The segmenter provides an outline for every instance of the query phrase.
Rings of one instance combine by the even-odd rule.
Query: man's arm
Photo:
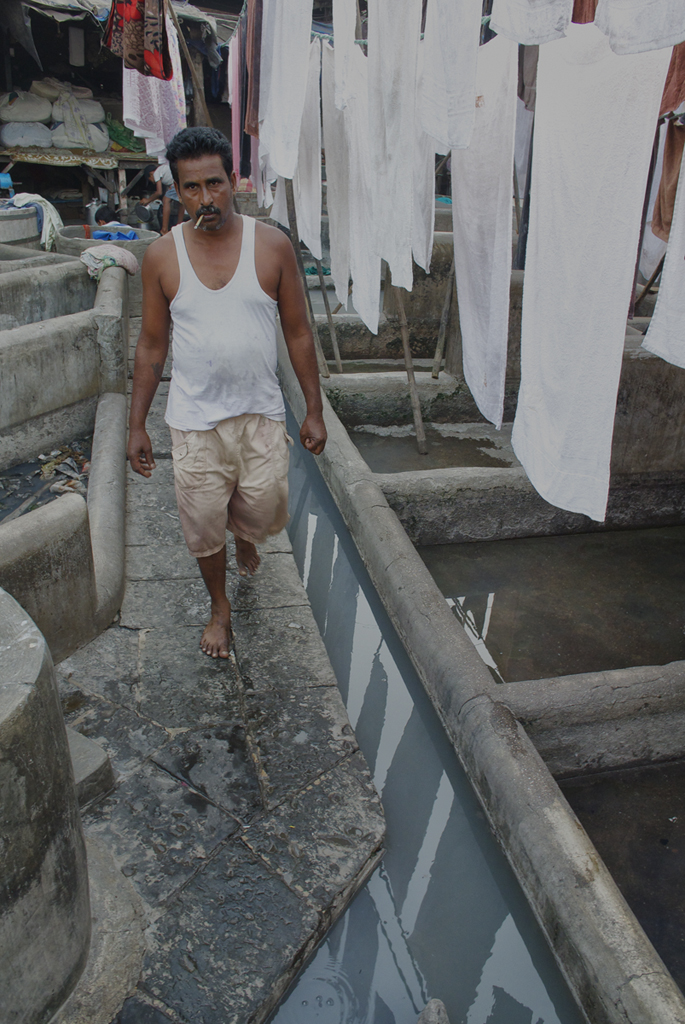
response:
[[[161,232],[162,235],[168,234],[169,229],[169,221],[170,217],[171,201],[168,196],[168,194],[165,194],[162,201],[163,209]]]
[[[148,478],[155,466],[150,439],[145,428],[147,414],[161,378],[168,351],[170,324],[169,306],[160,284],[160,254],[151,246],[146,250],[142,267],[143,298],[142,327],[137,345],[135,358],[127,454],[133,470]]]
[[[292,364],[306,401],[307,414],[300,429],[300,441],[313,455],[319,455],[323,450],[328,438],[322,415],[322,404],[317,361],[312,332],[307,313],[306,302],[293,248],[284,234],[281,241],[282,250],[281,272],[278,290],[278,306],[282,329]]]

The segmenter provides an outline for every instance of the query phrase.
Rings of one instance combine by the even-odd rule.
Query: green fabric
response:
[[[141,152],[145,151],[145,143],[143,139],[138,138],[134,135],[133,131],[116,119],[115,120],[109,112],[106,115],[106,127],[111,140],[115,142],[129,151],[136,152]]]

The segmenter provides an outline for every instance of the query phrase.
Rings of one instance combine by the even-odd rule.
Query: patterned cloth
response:
[[[168,43],[164,12],[164,0],[113,0],[105,34],[105,44],[115,55],[123,58],[125,67],[137,71],[143,75],[169,81],[174,76]]]
[[[178,39],[173,23],[167,17],[166,28],[171,62],[174,73],[172,80],[164,81],[149,77],[144,77],[125,67],[123,73],[123,119],[126,126],[138,137],[145,139],[147,153],[152,156],[163,155],[171,138],[186,125],[185,97]]]
[[[80,255],[80,261],[86,265],[90,277],[98,280],[106,267],[117,266],[122,267],[131,275],[135,275],[139,270],[139,265],[134,253],[110,243],[86,248]]]

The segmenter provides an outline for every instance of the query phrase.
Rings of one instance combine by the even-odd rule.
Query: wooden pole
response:
[[[519,191],[518,178],[516,167],[514,163],[513,178],[513,184],[517,230],[517,234],[520,230],[521,216],[521,208]]]
[[[417,446],[420,454],[427,454],[428,452],[419,398],[416,384],[412,358],[410,348],[408,326],[402,296],[398,287],[394,287],[394,295],[397,308],[403,347],[404,357],[409,387],[410,397],[417,440]]]
[[[323,273],[321,261],[317,259],[315,261],[324,303],[328,321],[330,337],[336,364],[337,372],[342,374],[343,370],[341,358],[334,324],[327,292],[325,279]]]
[[[188,47],[171,0],[167,0],[167,9],[173,22],[177,32],[180,47],[185,59],[190,72],[193,83],[195,97],[199,100],[206,122],[209,127],[213,126],[206,103],[203,84],[200,82],[197,70],[189,52]]]
[[[432,371],[432,379],[438,379],[444,352],[447,326],[451,307],[453,293],[455,286],[455,260],[453,259],[448,278],[448,285],[442,311],[437,342]]]
[[[639,238],[630,303],[628,314],[628,320],[633,319],[636,305],[635,297],[637,288],[637,281],[647,219],[651,192],[658,154],[660,129],[662,123],[660,119],[657,124],[653,145],[642,214]],[[645,291],[640,297],[644,298]]]
[[[650,291],[657,279],[661,274],[663,269],[665,258],[665,254],[659,262],[654,272],[636,300],[634,304],[634,313],[645,297]]]
[[[300,244],[292,180],[285,178],[285,188],[291,241],[295,252],[296,259],[302,282],[315,346],[320,375],[326,378],[331,376],[322,350],[308,287],[307,278],[305,273]]]

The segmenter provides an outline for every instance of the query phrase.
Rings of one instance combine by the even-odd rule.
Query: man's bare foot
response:
[[[236,560],[239,574],[244,577],[249,574],[252,575],[259,567],[261,560],[254,543],[250,542],[238,537],[235,538],[236,554]]]
[[[200,646],[204,653],[214,658],[229,658],[231,611],[230,603],[226,601],[225,605],[216,605],[212,602],[212,616],[201,637]]]

